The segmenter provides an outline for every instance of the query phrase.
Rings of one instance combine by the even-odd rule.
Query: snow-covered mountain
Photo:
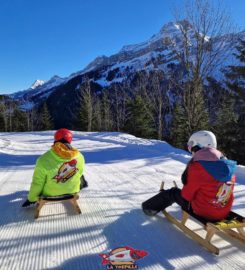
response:
[[[130,70],[131,73],[142,69],[147,70],[160,69],[165,70],[167,66],[178,63],[178,61],[173,53],[173,49],[180,52],[184,49],[181,41],[182,37],[180,27],[187,29],[187,30],[191,45],[194,43],[194,37],[195,33],[192,27],[188,21],[182,21],[178,23],[171,22],[163,26],[158,33],[154,35],[148,40],[138,44],[124,46],[117,54],[108,57],[106,56],[99,56],[93,61],[82,71],[72,75],[77,75],[98,70],[102,70],[99,78],[94,80],[103,86],[107,86],[112,83],[117,81],[121,81],[127,77],[128,73],[126,70]],[[233,36],[233,44],[227,43],[222,44],[222,50],[224,54],[222,65],[217,67],[216,74],[216,79],[222,75],[220,75],[222,68],[237,62],[236,58],[234,56],[235,51],[241,37],[245,37],[245,30]],[[113,80],[108,79],[108,74],[113,71],[116,71],[116,76]],[[220,43],[223,37],[216,37],[213,46]],[[206,42],[209,42],[209,36],[205,37]]]
[[[46,82],[42,80],[37,80],[32,84],[33,85],[29,88],[34,89],[44,84]]]
[[[82,77],[86,76],[87,77],[102,87],[106,87],[115,82],[121,82],[137,71],[142,70],[154,70],[159,69],[164,70],[171,65],[178,64],[175,54],[173,54],[173,47],[178,50],[182,50],[181,41],[181,33],[180,28],[184,27],[188,30],[188,34],[191,42],[194,32],[192,26],[186,21],[182,21],[178,23],[171,22],[163,26],[158,33],[154,35],[146,41],[138,44],[124,46],[118,53],[110,56],[100,56],[87,65],[83,70],[73,73],[68,78],[62,78],[55,76],[46,82],[37,84],[34,89],[32,88],[10,95],[17,100],[22,100],[22,103],[30,102],[34,105],[44,101],[56,90],[62,88],[62,91],[67,88],[67,91],[78,89],[83,80]],[[236,60],[233,54],[238,43],[239,38],[241,35],[245,37],[245,31],[244,31],[234,36],[233,47],[229,44],[224,44],[223,49],[225,54],[229,54],[229,57],[223,61],[221,66],[217,67],[213,74],[218,81],[221,76],[221,69],[235,62]],[[214,43],[218,45],[221,37],[217,37]],[[206,41],[209,42],[209,37],[205,37]],[[77,82],[74,84],[71,82]]]
[[[43,132],[0,133],[0,231],[1,235],[0,248],[0,270],[42,270],[46,269],[69,270],[104,270],[108,269],[102,262],[101,253],[108,253],[115,248],[127,246],[147,251],[148,255],[137,262],[138,269],[147,270],[201,269],[210,270],[244,270],[245,258],[245,245],[237,240],[217,233],[212,241],[220,250],[220,256],[215,256],[186,236],[173,225],[167,221],[161,213],[152,218],[144,215],[141,209],[141,203],[158,193],[161,182],[165,180],[165,188],[173,187],[173,179],[181,189],[182,186],[180,178],[187,162],[191,159],[189,154],[162,141],[141,139],[128,134],[116,133],[98,133],[74,132],[74,140],[73,145],[83,153],[86,161],[85,174],[89,187],[80,191],[80,198],[78,202],[82,211],[81,215],[76,215],[68,203],[54,203],[44,206],[41,211],[39,219],[34,220],[34,211],[33,207],[26,209],[20,207],[26,199],[31,182],[36,159],[42,154],[49,149],[53,142],[54,131]],[[245,212],[245,167],[239,166],[237,170],[237,183],[234,188],[235,198],[233,210],[244,216]],[[201,235],[205,235],[201,225],[189,219],[187,225]],[[180,217],[181,213],[180,207],[175,204],[167,210],[176,217]]]
[[[24,107],[24,103],[33,102],[33,104],[38,103],[43,100],[46,99],[53,90],[53,89],[59,85],[63,84],[66,80],[56,75],[51,78],[51,79],[47,81],[37,80],[33,83],[31,87],[26,90],[20,91],[10,95],[14,100],[19,100],[23,102]]]
[[[97,69],[102,66],[113,65],[121,63],[123,67],[124,66],[129,65],[133,67],[137,68],[137,66],[142,66],[149,60],[153,57],[159,55],[165,55],[169,53],[168,48],[168,41],[171,37],[172,40],[177,42],[181,34],[179,29],[179,25],[175,23],[171,22],[162,27],[160,31],[149,39],[148,40],[138,44],[124,46],[118,53],[109,57],[103,56],[97,58],[88,65],[82,72],[85,72]]]

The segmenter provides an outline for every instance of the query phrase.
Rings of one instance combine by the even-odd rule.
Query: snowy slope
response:
[[[161,181],[165,181],[167,187],[171,187],[173,179],[181,186],[179,179],[182,172],[190,157],[186,152],[173,148],[165,142],[141,139],[130,135],[118,133],[89,133],[75,132],[74,145],[82,151],[86,159],[86,167],[85,176],[89,183],[89,187],[81,192],[79,201],[82,211],[81,215],[75,215],[69,205],[59,203],[45,206],[41,211],[41,217],[35,221],[33,217],[33,209],[22,209],[21,205],[25,199],[29,188],[36,159],[49,148],[52,143],[53,131],[47,132],[19,133],[0,133],[0,258],[0,269],[18,269],[22,270],[49,269],[82,269],[87,270],[106,269],[105,265],[101,265],[101,258],[99,254],[106,253],[115,248],[126,245],[149,252],[149,255],[137,262],[140,269],[244,269],[245,257],[245,245],[227,237],[223,239],[218,236],[214,237],[214,243],[221,249],[219,256],[212,255],[180,232],[161,215],[151,218],[144,215],[140,208],[141,202],[152,196],[158,191]],[[240,166],[237,171],[238,175],[238,183],[235,188],[236,201],[234,209],[245,216],[245,167]],[[179,207],[175,205],[168,209],[174,214],[180,215]],[[200,231],[200,226],[190,222],[193,227]]]

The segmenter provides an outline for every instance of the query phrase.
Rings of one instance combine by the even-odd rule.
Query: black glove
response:
[[[88,183],[84,178],[83,185],[82,187],[84,188],[88,187]]]
[[[88,182],[86,181],[84,176],[82,175],[80,179],[80,190],[84,188],[88,187]]]
[[[36,202],[37,201],[31,202],[27,199],[22,205],[22,207],[26,207],[34,205]]]

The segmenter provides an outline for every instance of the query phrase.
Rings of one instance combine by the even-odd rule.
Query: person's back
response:
[[[28,196],[28,200],[23,204],[23,207],[27,206],[37,201],[40,195],[47,196],[56,196],[66,194],[73,194],[79,192],[81,187],[81,177],[83,173],[85,161],[83,155],[76,149],[71,146],[72,136],[71,132],[66,129],[59,129],[55,134],[55,141],[51,149],[38,158],[34,172],[32,182]]]
[[[227,216],[231,209],[234,197],[233,195],[233,191],[235,180],[234,171],[236,164],[234,161],[228,160],[222,157],[222,153],[214,148],[207,147],[201,149],[194,154],[192,161],[188,164],[187,171],[187,180],[181,192],[182,197],[191,203],[192,210],[196,214],[211,220],[219,220],[224,218]]]

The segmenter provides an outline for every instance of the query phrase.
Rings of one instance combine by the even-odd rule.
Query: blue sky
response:
[[[138,43],[144,41],[159,31],[163,24],[174,20],[171,11],[173,3],[182,6],[183,0],[13,0],[9,1],[0,0],[0,94],[11,93],[28,88],[36,79],[47,80],[56,75],[67,77],[72,73],[82,69],[98,55],[110,55],[116,53],[125,45]],[[245,29],[245,0],[223,0],[231,14],[234,22],[241,29]]]

